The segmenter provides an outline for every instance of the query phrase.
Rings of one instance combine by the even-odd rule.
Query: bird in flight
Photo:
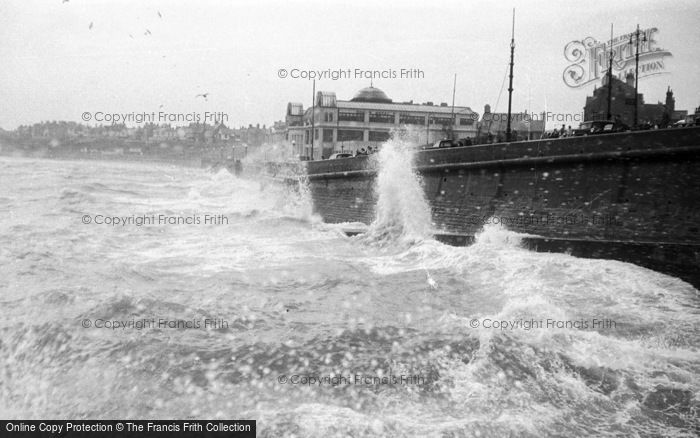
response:
[[[162,16],[160,12],[161,11],[157,11],[158,16],[162,19]]]
[[[146,29],[145,33],[144,31],[144,35],[151,35],[151,33],[149,29]]]
[[[209,100],[207,98],[209,94],[208,91],[207,93],[197,94],[195,97],[195,98],[200,97],[204,98],[205,101]]]
[[[89,25],[89,26],[90,31],[93,27],[93,23],[92,21]]]
[[[68,0],[63,0],[62,3],[66,3],[70,1]]]

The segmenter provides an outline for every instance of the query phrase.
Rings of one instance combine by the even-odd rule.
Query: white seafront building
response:
[[[473,138],[477,135],[478,115],[471,108],[463,106],[450,106],[445,103],[436,105],[431,102],[416,104],[411,102],[394,103],[381,89],[372,86],[360,89],[350,101],[338,100],[334,92],[316,92],[314,106],[304,109],[302,104],[291,102],[287,104],[286,123],[287,130],[286,141],[293,146],[295,154],[305,159],[314,159],[327,158],[332,154],[338,152],[354,152],[363,148],[376,147],[388,139],[392,129],[405,126],[425,134],[420,135],[422,143],[432,143],[444,138]]]

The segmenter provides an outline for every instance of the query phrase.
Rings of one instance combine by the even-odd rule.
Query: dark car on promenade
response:
[[[629,126],[621,122],[613,121],[595,120],[597,121],[590,121],[582,122],[578,128],[573,130],[572,135],[575,136],[580,136],[604,134],[622,132],[630,130]]]

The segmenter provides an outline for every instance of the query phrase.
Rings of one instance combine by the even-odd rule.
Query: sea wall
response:
[[[700,265],[700,127],[616,134],[419,151],[416,155],[415,168],[421,175],[426,196],[430,204],[437,234],[445,238],[466,242],[487,222],[502,224],[508,229],[535,236],[530,240],[533,245],[552,248],[559,247],[588,255],[576,247],[596,245],[596,257],[606,245],[613,253],[623,251],[612,247],[627,243],[662,264]],[[307,172],[316,211],[329,223],[356,221],[372,223],[376,201],[374,182],[378,166],[375,156],[307,162]]]

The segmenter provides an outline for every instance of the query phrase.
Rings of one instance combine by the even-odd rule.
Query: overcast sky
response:
[[[139,112],[197,113],[223,111],[229,115],[229,125],[268,124],[284,118],[287,101],[300,101],[307,107],[311,102],[311,81],[278,77],[279,70],[373,69],[380,70],[421,69],[425,77],[414,79],[376,79],[373,83],[395,101],[452,102],[453,74],[457,74],[456,105],[468,106],[480,113],[488,102],[496,111],[507,111],[507,91],[497,102],[509,60],[511,9],[516,8],[516,41],[513,110],[543,111],[580,113],[593,84],[575,90],[564,85],[562,74],[569,62],[563,56],[566,43],[590,36],[600,40],[608,39],[612,22],[617,35],[635,30],[637,22],[643,27],[658,27],[657,46],[673,53],[665,60],[668,73],[639,80],[646,102],[663,101],[667,85],[675,91],[677,109],[693,110],[700,105],[700,57],[696,52],[700,44],[700,4],[696,1],[525,1],[443,1],[244,1],[42,0],[1,0],[0,9],[0,127],[7,129],[44,120],[80,121],[82,112],[130,113]],[[368,79],[317,80],[316,90],[335,91],[339,99],[350,99],[357,90],[370,84]],[[206,100],[196,94],[209,93]]]

